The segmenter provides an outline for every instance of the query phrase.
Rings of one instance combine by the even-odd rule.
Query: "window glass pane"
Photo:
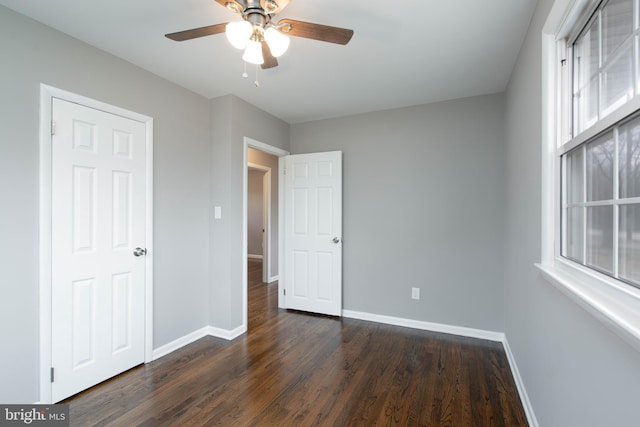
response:
[[[621,55],[616,57],[611,63],[607,65],[602,77],[602,111],[601,118],[608,114],[625,103],[633,97],[633,75],[632,44],[628,42],[622,50]]]
[[[595,19],[588,28],[574,44],[573,51],[573,64],[574,120],[574,126],[578,133],[592,125],[597,120],[598,110],[598,85],[599,63],[600,59],[599,52],[599,42],[598,19]]]
[[[579,147],[566,155],[566,164],[565,162],[567,182],[566,189],[567,192],[566,203],[570,204],[584,202],[584,147]]]
[[[609,132],[586,145],[587,187],[587,201],[609,200],[613,198],[613,170],[614,164],[613,160],[614,152],[614,147],[613,132]]]
[[[620,127],[619,132],[619,179],[620,183],[619,196],[621,198],[640,197],[640,118],[638,118]]]
[[[626,41],[632,33],[633,29],[633,4],[632,0],[610,0],[606,5],[602,11],[603,55],[604,60],[607,60],[610,55],[614,53],[616,49]]]
[[[565,252],[563,255],[579,262],[584,262],[583,258],[584,238],[584,208],[580,207],[575,207],[566,209],[567,221],[567,228],[565,238]]]
[[[613,206],[598,206],[596,207],[587,207],[586,253],[586,264],[609,273],[613,273]]]
[[[619,232],[619,276],[624,279],[640,285],[640,204],[634,204],[632,205],[620,205]]]
[[[579,133],[596,123],[598,119],[598,77],[595,77],[579,92],[575,94],[574,100],[575,116],[575,125]]]
[[[574,69],[574,82],[578,83],[577,89],[584,87],[585,83],[589,81],[598,73],[600,60],[599,49],[599,41],[598,20],[597,18],[592,21],[589,27],[574,44]]]

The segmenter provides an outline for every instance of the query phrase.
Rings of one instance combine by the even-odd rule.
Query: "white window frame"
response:
[[[564,41],[573,29],[586,23],[582,17],[586,9],[592,7],[598,0],[555,0],[542,32],[542,192],[541,196],[542,208],[541,262],[536,264],[545,279],[640,352],[640,289],[617,280],[561,256],[561,167],[561,152],[558,147],[569,138],[571,127],[571,90],[563,91],[572,80],[568,68],[561,65],[567,50]],[[640,109],[640,97],[636,97],[615,112],[605,117],[574,139],[572,146],[576,146],[600,133],[625,117]]]

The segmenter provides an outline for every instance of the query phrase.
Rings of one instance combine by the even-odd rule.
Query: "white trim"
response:
[[[243,140],[242,181],[243,196],[242,207],[242,243],[243,251],[242,270],[241,275],[242,275],[243,323],[238,329],[247,330],[248,320],[248,310],[247,305],[248,301],[247,282],[248,282],[247,273],[248,252],[247,239],[248,231],[247,204],[248,162],[248,148],[250,147],[275,156],[280,158],[279,163],[280,172],[278,177],[282,177],[282,173],[281,158],[289,154],[288,151],[269,145],[245,136]],[[279,215],[279,232],[278,236],[279,242],[278,246],[279,250],[279,269],[282,268],[282,246],[283,238],[282,215]],[[282,211],[282,179],[279,179],[279,207],[281,213]],[[282,291],[282,285],[279,281],[279,290],[278,294],[279,306],[284,303],[281,301]]]
[[[153,351],[153,361],[154,361],[171,353],[204,337],[210,335],[208,326],[206,326],[170,342],[158,348]]]
[[[52,389],[50,377],[52,341],[51,312],[51,275],[52,263],[51,242],[52,228],[51,221],[52,211],[51,164],[52,158],[51,141],[52,106],[53,98],[57,98],[131,119],[145,124],[146,144],[146,241],[147,255],[145,259],[145,351],[144,360],[146,364],[153,359],[153,154],[153,118],[47,85],[40,84],[40,130],[39,134],[40,154],[39,163],[39,280],[39,368],[40,402],[48,403],[52,402]]]
[[[152,360],[154,361],[169,354],[202,338],[209,336],[225,339],[230,341],[240,336],[247,331],[241,327],[232,330],[228,330],[209,326],[205,326],[168,343],[154,350]]]
[[[52,365],[52,327],[51,323],[52,311],[51,303],[52,257],[51,249],[52,235],[52,226],[51,222],[52,210],[52,193],[51,184],[52,168],[51,161],[52,157],[50,128],[52,117],[52,102],[53,94],[47,86],[41,85],[40,90],[40,162],[39,169],[40,173],[39,182],[39,353],[40,357],[39,376],[39,402],[52,403],[52,387],[48,373]]]
[[[268,282],[268,283],[272,283],[276,281],[279,281],[279,277],[281,276],[278,275],[273,276],[269,277]]]
[[[252,254],[248,254],[247,257],[248,259],[252,259],[263,260],[264,258],[264,256],[262,255]]]
[[[231,330],[227,330],[210,326],[208,328],[208,335],[215,337],[224,339],[230,341],[242,335],[247,332],[247,328],[241,326]]]
[[[416,320],[395,317],[370,313],[347,310],[342,310],[343,317],[380,323],[442,333],[481,339],[499,342],[503,342],[505,337],[504,333],[477,329]]]
[[[505,335],[502,343],[509,363],[512,374],[527,420],[530,427],[538,427],[539,424],[535,415],[533,407],[527,393],[526,388],[518,369],[515,357],[512,352],[507,339]]]
[[[279,231],[279,241],[278,248],[279,252],[278,265],[278,272],[279,274],[284,271],[285,265],[284,261],[285,251],[284,231],[285,227],[284,215],[285,209],[285,203],[284,199],[285,189],[285,171],[286,157],[283,156],[279,158],[278,165],[278,185],[279,197],[278,201],[279,217],[279,223],[278,227]],[[286,309],[285,294],[285,280],[280,280],[278,275],[278,308],[282,309]],[[285,275],[283,272],[282,276],[284,279]]]
[[[272,176],[270,167],[263,176],[263,221],[265,233],[263,233],[263,250],[265,257],[263,260],[263,281],[268,283],[268,278],[271,274],[271,261],[272,257],[271,248],[271,238],[272,232],[271,225],[271,202],[272,200],[271,185]]]

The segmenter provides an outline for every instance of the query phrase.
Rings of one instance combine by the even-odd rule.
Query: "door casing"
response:
[[[47,404],[52,402],[51,368],[52,364],[51,356],[52,350],[51,307],[52,297],[51,282],[52,255],[51,251],[52,235],[52,170],[51,166],[52,154],[51,146],[52,134],[52,99],[57,98],[128,118],[145,124],[146,144],[146,211],[145,226],[147,255],[145,261],[145,363],[151,362],[153,354],[153,208],[153,118],[46,85],[40,84],[40,117],[39,206],[39,308],[40,398],[39,403]]]

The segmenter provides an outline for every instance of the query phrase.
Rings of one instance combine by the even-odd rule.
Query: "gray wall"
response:
[[[278,196],[279,180],[279,174],[278,169],[279,161],[278,157],[249,147],[248,154],[248,162],[256,164],[266,166],[271,168],[271,210],[270,223],[271,221],[270,256],[269,262],[271,275],[270,280],[278,277],[278,265],[279,255],[278,251],[279,221],[279,200]]]
[[[552,0],[541,0],[539,4],[512,76],[506,95],[507,126],[506,131],[507,147],[506,248],[504,265],[506,282],[505,303],[505,330],[540,426],[630,426],[639,424],[637,405],[640,394],[640,354],[544,280],[534,266],[541,256],[541,112],[541,30],[552,4]]]
[[[503,331],[503,280],[502,273],[504,202],[503,196],[504,100],[500,94],[293,125],[291,129],[291,150],[293,154],[337,150],[343,150],[343,301],[344,309],[492,331]],[[411,287],[421,287],[421,300],[411,300]]]
[[[39,366],[38,324],[39,320],[38,293],[39,89],[43,83],[150,116],[154,118],[154,228],[155,242],[154,347],[160,346],[206,325],[207,315],[209,155],[210,151],[208,100],[127,63],[0,6],[0,52],[3,59],[0,74],[0,286],[2,293],[0,300],[0,402],[32,403],[39,400],[38,378]]]

